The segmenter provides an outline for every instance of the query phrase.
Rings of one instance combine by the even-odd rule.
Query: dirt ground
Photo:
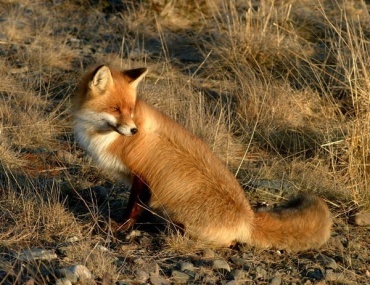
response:
[[[308,284],[370,284],[370,247],[369,222],[365,220],[363,226],[356,225],[355,214],[369,213],[368,165],[370,149],[369,55],[370,21],[368,1],[186,1],[178,0],[116,1],[82,0],[70,1],[6,0],[0,2],[0,95],[0,222],[0,284]],[[115,236],[111,233],[110,220],[121,217],[129,195],[128,188],[96,167],[89,157],[75,142],[70,106],[77,82],[88,67],[101,63],[109,63],[122,68],[149,67],[149,73],[140,88],[140,95],[207,142],[214,152],[225,162],[241,183],[252,205],[274,204],[299,191],[312,192],[324,198],[333,213],[334,224],[331,239],[319,250],[297,253],[275,250],[260,250],[244,245],[223,249],[205,247],[183,235],[154,215],[147,214],[133,231]]]

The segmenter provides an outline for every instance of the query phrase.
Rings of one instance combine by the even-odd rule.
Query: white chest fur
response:
[[[114,176],[120,179],[126,180],[130,173],[129,169],[123,164],[120,158],[114,155],[108,151],[110,145],[121,135],[116,132],[112,131],[101,134],[92,133],[84,124],[77,121],[75,127],[75,132],[78,143],[91,155],[96,164],[103,169]]]

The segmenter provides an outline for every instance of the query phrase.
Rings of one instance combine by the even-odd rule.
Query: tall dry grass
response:
[[[73,235],[83,236],[88,245],[81,251],[85,257],[93,250],[97,235],[101,234],[99,205],[83,200],[86,209],[81,212],[71,199],[84,200],[83,189],[98,184],[113,188],[111,180],[96,168],[74,142],[69,114],[69,101],[82,70],[94,63],[109,62],[124,68],[147,66],[151,69],[141,88],[143,97],[206,141],[244,185],[249,188],[251,180],[268,179],[291,183],[298,190],[319,193],[330,202],[334,211],[347,211],[349,205],[370,209],[369,172],[370,89],[369,72],[369,15],[364,1],[302,1],[230,1],[216,0],[194,1],[171,0],[123,1],[123,8],[118,11],[106,1],[1,1],[0,14],[2,29],[0,33],[0,176],[0,220],[4,221],[0,237],[0,248],[23,248],[57,242]],[[109,257],[96,253],[108,263],[103,267],[113,274],[116,270]],[[175,238],[167,243],[177,247],[180,239]],[[102,277],[104,268],[93,269]],[[274,193],[263,196],[275,201]],[[91,258],[84,261],[93,267]]]

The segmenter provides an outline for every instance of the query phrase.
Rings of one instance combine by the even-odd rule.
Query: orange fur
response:
[[[243,190],[235,178],[226,167],[212,152],[205,143],[168,117],[136,96],[136,87],[145,73],[144,69],[118,72],[103,66],[88,74],[82,81],[74,105],[74,112],[76,124],[75,130],[77,138],[80,142],[102,167],[106,168],[121,177],[132,173],[147,183],[151,193],[150,207],[167,214],[174,222],[181,223],[189,235],[218,246],[228,246],[236,242],[246,243],[265,248],[272,247],[291,250],[302,250],[319,247],[330,237],[331,217],[327,205],[318,197],[302,194],[285,205],[268,211],[253,212]],[[137,133],[126,135],[117,132],[117,128],[126,123],[137,128]],[[127,117],[127,109],[133,112],[130,118]],[[104,120],[110,121],[104,125]],[[114,111],[118,106],[119,112]]]

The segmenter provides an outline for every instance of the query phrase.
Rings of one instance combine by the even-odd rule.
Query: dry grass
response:
[[[116,271],[109,256],[94,251],[97,233],[101,233],[98,205],[85,203],[87,211],[79,211],[68,199],[88,186],[112,184],[108,178],[97,171],[74,143],[69,114],[69,99],[83,69],[95,62],[109,62],[125,68],[147,65],[151,70],[142,87],[143,97],[204,139],[238,177],[248,185],[248,180],[261,178],[292,182],[300,190],[321,193],[337,212],[350,205],[366,209],[370,208],[370,155],[370,106],[369,15],[364,1],[272,1],[215,1],[150,0],[138,2],[122,1],[124,7],[119,13],[106,1],[3,1],[0,5],[1,30],[0,35],[0,158],[1,164],[0,215],[1,225],[0,248],[21,248],[51,244],[75,235],[85,237],[86,249],[77,251],[80,255],[76,260],[89,265],[97,276]],[[166,243],[176,252],[185,252],[194,245],[175,234]],[[93,256],[101,260],[102,267],[95,266]],[[57,153],[61,150],[71,154],[68,158]]]

